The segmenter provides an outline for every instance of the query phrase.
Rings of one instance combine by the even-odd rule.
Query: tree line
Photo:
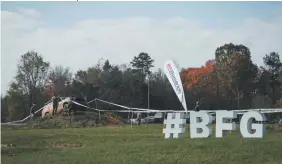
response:
[[[183,109],[162,69],[155,71],[151,71],[154,66],[154,61],[148,53],[143,52],[133,58],[129,64],[123,64],[117,65],[111,64],[109,60],[100,59],[93,67],[75,72],[71,72],[69,68],[60,66],[50,67],[50,63],[44,59],[38,52],[30,51],[21,56],[20,61],[17,66],[17,72],[5,95],[1,95],[1,111],[2,121],[6,120],[17,120],[26,117],[29,113],[29,109],[34,102],[39,109],[49,100],[55,92],[62,97],[72,96],[81,97],[86,97],[89,101],[95,98],[101,99],[115,103],[133,107],[148,108],[149,102],[149,108],[162,110],[171,109],[176,110]],[[196,102],[200,101],[200,109],[209,109],[218,110],[227,109],[274,108],[282,106],[282,64],[278,53],[274,52],[267,53],[263,59],[264,65],[259,67],[251,61],[251,52],[249,48],[243,45],[236,45],[229,43],[216,48],[215,55],[213,60],[208,60],[205,65],[199,68],[181,68],[180,73],[185,93],[188,110],[193,110]],[[118,107],[103,104],[99,104],[99,108],[111,110]]]

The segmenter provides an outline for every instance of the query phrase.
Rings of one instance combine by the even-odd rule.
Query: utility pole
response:
[[[148,77],[148,109],[150,109],[150,86],[149,83],[150,85],[149,80],[149,75]]]
[[[148,87],[148,109],[150,109],[150,86],[149,83],[150,85],[149,78],[149,74],[147,75]],[[147,122],[147,128],[148,126],[149,112],[150,111],[147,111],[147,119],[146,124]]]

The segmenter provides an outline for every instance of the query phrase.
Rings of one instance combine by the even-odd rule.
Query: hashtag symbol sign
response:
[[[186,119],[184,119],[184,113],[168,113],[167,115],[167,119],[164,120],[164,124],[167,126],[163,129],[163,133],[165,134],[165,138],[178,138],[183,137],[184,133],[185,133],[185,129],[184,125],[186,124]]]

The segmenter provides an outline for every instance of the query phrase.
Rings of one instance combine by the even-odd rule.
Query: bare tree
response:
[[[29,107],[31,107],[34,100],[35,102],[35,96],[34,96],[36,89],[40,87],[43,87],[46,81],[46,77],[49,67],[49,62],[44,62],[43,57],[36,52],[32,51],[30,51],[21,56],[20,64],[19,62],[18,67],[16,78],[16,82],[21,90],[26,94],[29,96]]]

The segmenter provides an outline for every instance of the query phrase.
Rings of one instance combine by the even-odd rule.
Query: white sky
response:
[[[183,67],[192,67],[204,65],[207,60],[214,58],[214,53],[216,48],[226,43],[232,42],[236,44],[243,44],[250,48],[252,54],[252,58],[255,63],[262,65],[262,57],[267,53],[274,51],[282,55],[282,18],[281,14],[268,20],[264,20],[257,18],[249,18],[243,19],[237,24],[231,28],[216,28],[204,25],[203,21],[195,19],[188,19],[180,16],[161,19],[157,19],[149,17],[133,17],[109,19],[96,19],[92,18],[77,20],[70,25],[66,26],[51,26],[45,19],[44,14],[38,10],[30,8],[19,7],[17,11],[13,11],[1,10],[1,94],[7,90],[9,84],[15,75],[18,63],[21,55],[30,50],[36,51],[43,55],[44,59],[50,62],[52,66],[57,65],[61,65],[69,67],[74,71],[81,69],[85,69],[90,66],[95,65],[99,58],[109,59],[111,63],[117,64],[128,63],[137,55],[141,52],[147,52],[155,61],[156,68],[163,68],[163,63],[168,59],[174,60]]]

